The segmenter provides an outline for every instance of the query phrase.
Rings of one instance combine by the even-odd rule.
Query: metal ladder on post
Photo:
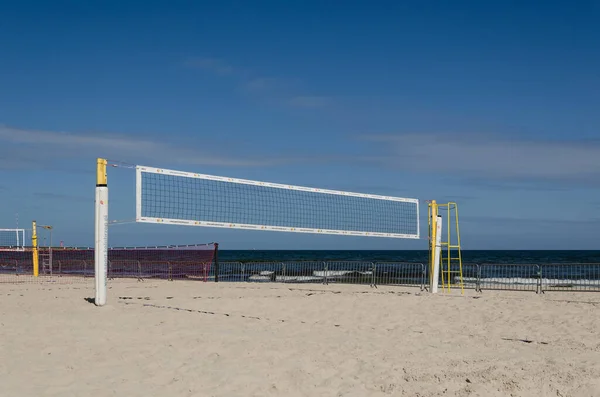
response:
[[[39,257],[41,261],[42,266],[42,274],[51,275],[53,270],[52,267],[52,249],[51,247],[48,247],[40,249],[39,253]]]
[[[440,214],[444,209],[446,213],[447,229],[447,241],[441,240],[442,249],[442,254],[440,266],[441,279],[442,283],[442,290],[450,291],[451,287],[458,285],[461,290],[461,294],[464,294],[464,285],[462,263],[462,257],[460,239],[458,208],[457,204],[453,202],[443,204],[438,204]],[[452,235],[453,230],[455,234],[454,238]],[[458,277],[458,283],[455,281]]]

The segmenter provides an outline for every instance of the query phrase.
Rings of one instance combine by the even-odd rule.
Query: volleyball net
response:
[[[265,182],[138,166],[136,170],[136,222],[269,231],[377,237],[419,239],[419,201],[414,199],[332,190]]]
[[[418,199],[386,196],[250,180],[143,166],[126,166],[135,169],[135,224],[145,223],[283,232],[406,239],[420,239]],[[109,201],[107,172],[108,160],[98,158],[95,206],[95,241],[94,258],[95,268],[96,306],[105,305],[109,258]],[[110,165],[118,167],[118,163]]]
[[[4,228],[0,230],[0,250],[11,250],[20,251],[24,250],[25,246],[27,245],[26,240],[26,236],[25,229],[21,229],[17,228],[13,229]]]

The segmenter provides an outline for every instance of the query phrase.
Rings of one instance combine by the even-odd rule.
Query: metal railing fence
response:
[[[351,284],[377,286],[403,286],[429,290],[429,265],[422,263],[383,261],[239,261],[220,262],[215,258],[210,262],[204,261],[117,259],[108,261],[108,280],[125,279],[164,279],[168,280],[187,279],[209,282],[302,283],[335,284]],[[450,281],[446,275],[445,284],[449,281],[452,289],[460,287],[461,280],[465,289],[472,289],[476,291],[493,290],[527,291],[541,293],[552,291],[587,291],[600,292],[600,263],[501,264],[489,263],[475,264],[465,263],[462,267],[462,281],[459,273],[451,273]],[[40,279],[68,277],[71,281],[94,279],[94,262],[92,258],[56,259],[50,268],[40,272]],[[0,282],[15,282],[24,280],[23,276],[31,276],[33,267],[30,259],[4,258],[0,255]],[[442,288],[442,277],[440,273],[439,284]],[[458,270],[456,265],[451,271]]]
[[[541,266],[537,264],[478,264],[479,273],[477,280],[477,291],[488,290],[503,290],[540,292],[540,272]]]
[[[541,292],[556,291],[600,292],[600,263],[573,263],[571,264],[565,263],[559,264],[548,264],[540,266],[540,282],[539,287]]]

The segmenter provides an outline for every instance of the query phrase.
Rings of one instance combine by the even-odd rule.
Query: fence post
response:
[[[480,264],[476,264],[477,273],[476,280],[476,292],[482,292],[481,287],[481,266]]]
[[[142,281],[143,280],[142,273],[141,263],[138,259],[137,263],[138,267],[138,281]]]
[[[376,262],[371,262],[372,280],[371,287],[373,287],[377,288],[376,277],[375,278],[376,272]]]
[[[424,264],[422,262],[421,265],[421,283],[420,290],[423,291],[425,290],[426,280],[427,279],[426,274],[426,268]]]
[[[324,261],[323,263],[324,275],[324,285],[328,285],[328,266],[327,262]]]
[[[219,244],[215,242],[214,261],[215,277],[215,281],[216,283],[219,282],[219,267],[218,252],[218,248]]]
[[[242,276],[242,280],[240,281],[247,281],[245,277],[245,263],[241,262],[239,262],[241,269]]]
[[[536,293],[544,293],[543,288],[542,282],[543,270],[543,265],[538,265],[540,264],[536,265],[538,269],[538,281],[536,291]]]
[[[281,262],[282,270],[282,282],[284,283],[288,282],[286,280],[286,264],[285,262]],[[276,273],[274,281],[277,281],[276,277]]]

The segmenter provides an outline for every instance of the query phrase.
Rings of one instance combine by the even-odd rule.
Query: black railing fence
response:
[[[188,258],[151,260],[143,258],[108,260],[108,280],[131,278],[136,279],[189,279],[210,282],[286,283],[350,284],[377,286],[399,286],[414,287],[424,291],[429,289],[429,265],[422,263],[355,261],[231,261],[219,262],[217,254],[198,261]],[[460,287],[461,280],[464,288],[477,291],[498,290],[529,291],[539,293],[550,291],[591,291],[600,292],[600,263],[546,264],[529,264],[463,263],[462,268],[462,281],[458,265],[454,265],[449,273],[443,265],[440,272],[439,285],[451,283],[452,288]],[[80,258],[63,258],[54,260],[49,273],[40,267],[40,279],[67,277],[78,279],[88,279],[94,276],[94,257]],[[32,260],[7,258],[0,255],[0,282],[13,282],[16,276],[32,275]]]

